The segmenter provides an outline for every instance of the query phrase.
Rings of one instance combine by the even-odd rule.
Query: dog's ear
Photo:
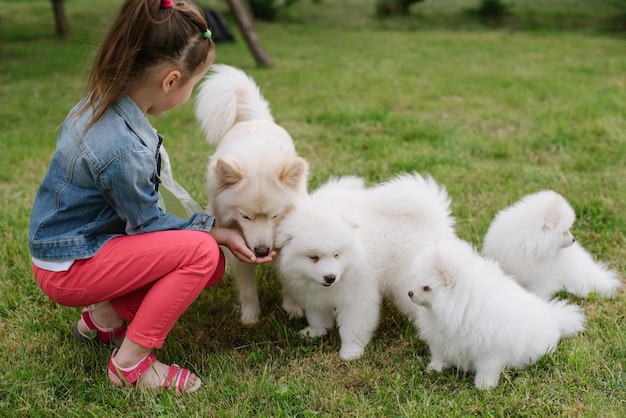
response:
[[[554,229],[558,225],[560,218],[560,201],[555,198],[550,201],[546,209],[544,216],[544,221],[543,230],[549,230]]]
[[[308,163],[302,157],[296,157],[285,163],[278,174],[278,178],[280,182],[293,189],[300,190],[306,192],[306,186],[308,175]]]
[[[440,277],[443,285],[447,288],[454,288],[460,271],[458,265],[452,260],[450,256],[446,256],[443,248],[439,248],[435,250],[433,255],[434,259],[434,266]]]
[[[238,164],[236,160],[228,156],[223,156],[217,160],[214,170],[219,181],[219,187],[221,188],[234,185],[239,182],[245,177],[245,173],[242,167]]]
[[[564,197],[557,193],[550,191],[551,195],[545,206],[544,221],[543,230],[549,230],[558,228],[563,229],[569,229],[575,220],[575,213]]]

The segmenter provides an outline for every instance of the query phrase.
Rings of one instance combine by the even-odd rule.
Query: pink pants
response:
[[[76,260],[68,271],[56,272],[41,269],[33,265],[35,276],[42,290],[55,302],[67,306],[86,306],[108,300],[119,315],[130,323],[126,335],[131,341],[149,348],[161,348],[168,333],[178,319],[203,290],[219,282],[225,272],[225,261],[223,253],[212,236],[206,232],[187,230],[172,230],[129,236],[115,237],[90,259]]]

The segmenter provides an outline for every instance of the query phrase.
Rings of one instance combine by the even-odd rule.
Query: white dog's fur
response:
[[[591,255],[580,245],[576,242],[570,230],[575,220],[575,212],[564,197],[551,190],[545,190],[526,196],[515,204],[499,212],[490,226],[484,239],[483,254],[499,262],[504,271],[515,278],[520,284],[546,300],[562,289],[585,299],[591,291],[603,297],[613,297],[621,285],[616,273],[606,268],[604,264],[595,261]]]
[[[415,323],[417,307],[407,297],[408,285],[399,280],[416,255],[435,239],[454,237],[453,220],[450,213],[450,202],[445,189],[441,187],[431,178],[424,178],[417,174],[404,174],[372,188],[365,188],[363,180],[356,177],[346,177],[331,180],[314,192],[309,199],[284,217],[277,229],[276,244],[280,249],[276,264],[284,289],[304,310],[309,325],[300,332],[313,337],[324,335],[337,324],[341,340],[340,358],[347,360],[361,357],[378,325],[382,297],[390,297],[401,312],[405,313]]]
[[[519,368],[535,362],[545,354],[553,351],[561,338],[583,331],[585,319],[579,307],[559,300],[546,301],[529,292],[504,273],[496,262],[482,257],[466,242],[458,239],[440,241],[426,250],[415,261],[412,267],[413,286],[408,295],[413,302],[422,307],[417,318],[419,335],[429,346],[431,358],[428,369],[440,371],[445,367],[454,366],[465,371],[475,372],[475,385],[480,388],[490,388],[496,386],[504,367]]]
[[[215,152],[210,158],[207,171],[207,186],[209,197],[208,212],[215,216],[217,226],[234,228],[241,231],[249,248],[259,257],[267,256],[273,248],[275,227],[280,219],[294,207],[299,200],[307,196],[308,163],[297,155],[292,138],[282,127],[275,123],[267,102],[263,97],[256,83],[240,69],[221,64],[211,66],[211,72],[200,85],[195,108],[196,117],[209,143],[217,146]],[[238,261],[231,256],[228,263],[237,283],[241,308],[241,321],[245,324],[256,323],[260,317],[260,308],[256,284],[255,266]]]

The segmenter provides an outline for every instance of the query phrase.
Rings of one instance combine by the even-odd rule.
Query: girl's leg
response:
[[[56,302],[70,306],[84,306],[106,300],[120,317],[130,322],[125,338],[115,358],[119,367],[131,367],[154,348],[161,348],[165,338],[176,321],[203,289],[217,283],[222,277],[225,267],[224,257],[216,242],[209,234],[199,231],[165,231],[139,235],[118,237],[107,243],[92,259],[76,261],[68,272],[48,272],[35,267],[35,274],[43,290]],[[151,386],[159,383],[169,367],[158,361],[140,380],[140,384]],[[197,376],[191,375],[187,386],[194,385]],[[105,303],[102,314],[107,315]]]
[[[215,240],[204,231],[166,231],[113,238],[93,258],[75,261],[69,272],[51,272],[35,268],[36,276],[42,288],[55,302],[68,306],[84,306],[108,300],[116,312],[124,319],[130,322],[127,334],[132,340],[146,347],[161,348],[167,334],[177,320],[203,289],[217,283],[222,277],[225,267],[224,257]]]

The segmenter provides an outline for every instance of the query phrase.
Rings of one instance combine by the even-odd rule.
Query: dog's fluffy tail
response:
[[[568,304],[565,300],[554,299],[548,302],[556,319],[561,331],[561,337],[567,337],[578,333],[584,330],[586,319],[580,307],[576,305]]]
[[[239,122],[258,120],[266,120],[275,122],[271,113],[269,104],[262,96],[259,88],[253,79],[240,69],[223,64],[213,64],[210,73],[200,85],[195,104],[195,116],[209,143],[216,146],[232,126]]]
[[[415,217],[430,223],[445,226],[451,233],[455,221],[451,213],[451,201],[444,186],[440,185],[430,176],[421,176],[417,172],[401,174],[378,186],[374,190],[381,211],[392,216],[402,216]]]
[[[602,262],[596,261],[592,255],[576,241],[573,245],[567,248],[561,249],[559,255],[563,261],[561,268],[563,272],[564,284],[569,292],[581,297],[587,298],[589,293],[593,292],[602,297],[609,298],[616,296],[622,286],[622,284],[616,272],[611,270]]]

